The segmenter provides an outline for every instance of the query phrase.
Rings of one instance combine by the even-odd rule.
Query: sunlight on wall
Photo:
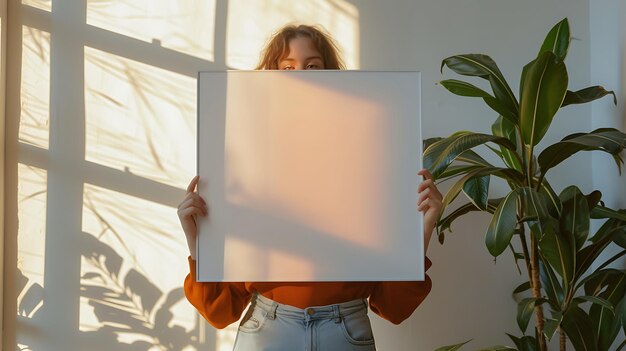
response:
[[[344,0],[305,0],[301,1],[263,0],[255,1],[233,0],[229,1],[226,62],[229,67],[239,69],[254,69],[259,59],[259,54],[271,34],[288,22],[322,25],[338,43],[348,69],[359,69],[359,33],[358,10],[355,6]]]
[[[47,183],[47,171],[18,163],[18,219],[19,223],[18,236],[18,298],[18,315],[30,318],[42,307],[44,295],[43,293],[45,264],[46,218]]]
[[[22,51],[21,102],[22,106],[19,129],[19,141],[47,149],[49,141],[50,65],[50,34],[27,26],[22,26]]]
[[[22,0],[22,4],[34,7],[43,10],[47,11],[51,11],[51,0]]]
[[[181,287],[183,279],[188,272],[187,249],[174,209],[138,198],[87,184],[84,188],[83,217],[84,246],[81,268],[80,331],[106,330],[113,333],[120,344],[145,343],[156,345],[177,345],[171,349],[179,349],[197,342],[196,322],[194,308],[186,301]]]
[[[151,42],[160,46],[207,60],[214,61],[215,0],[191,1],[147,0],[87,0],[87,23],[94,26],[147,42]]]
[[[196,80],[191,78],[87,47],[85,51],[85,99],[86,121],[86,159],[113,168],[126,171],[136,175],[184,189],[195,173],[196,155]]]
[[[241,320],[246,313],[246,311],[244,311],[239,321],[234,323],[223,329],[217,330],[216,347],[216,351],[232,351],[236,337],[239,325]]]

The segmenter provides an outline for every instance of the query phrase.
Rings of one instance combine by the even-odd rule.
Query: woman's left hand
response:
[[[442,201],[443,197],[434,182],[434,179],[431,173],[426,169],[422,169],[416,174],[423,176],[424,180],[419,185],[417,191],[420,194],[417,203],[417,210],[424,213],[424,251],[426,252],[427,247],[440,214],[442,206]]]

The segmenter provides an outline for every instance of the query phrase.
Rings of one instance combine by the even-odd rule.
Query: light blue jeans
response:
[[[376,350],[368,313],[367,300],[360,299],[338,304],[325,306],[314,306],[303,309],[278,303],[261,295],[257,294],[241,323],[238,331],[234,347],[234,351],[331,351],[355,350],[364,351]]]

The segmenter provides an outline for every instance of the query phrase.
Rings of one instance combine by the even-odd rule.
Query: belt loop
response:
[[[270,306],[270,310],[268,313],[267,317],[272,320],[274,320],[276,317],[276,313],[278,306],[279,305],[275,302],[272,302],[274,303]]]
[[[340,323],[342,318],[340,311],[340,309],[338,305],[333,305],[333,318],[335,319],[335,323]]]

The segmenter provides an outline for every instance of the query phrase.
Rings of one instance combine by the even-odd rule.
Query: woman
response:
[[[239,319],[248,304],[252,305],[240,324],[234,350],[375,350],[374,340],[368,315],[368,305],[374,312],[393,323],[398,324],[409,317],[430,291],[431,283],[429,276],[424,282],[259,282],[219,283],[196,282],[195,271],[195,243],[197,230],[195,216],[204,216],[208,214],[207,204],[195,191],[198,180],[197,175],[188,186],[186,196],[179,206],[178,213],[190,250],[190,274],[186,277],[184,287],[187,298],[206,319],[216,328],[223,328]],[[333,40],[316,27],[287,25],[274,35],[264,51],[257,69],[303,70],[308,69],[344,69]],[[417,210],[424,213],[424,245],[426,250],[441,207],[442,195],[437,189],[429,172],[424,169],[417,173],[426,179],[418,185]],[[427,258],[425,264],[426,270],[431,264]]]

